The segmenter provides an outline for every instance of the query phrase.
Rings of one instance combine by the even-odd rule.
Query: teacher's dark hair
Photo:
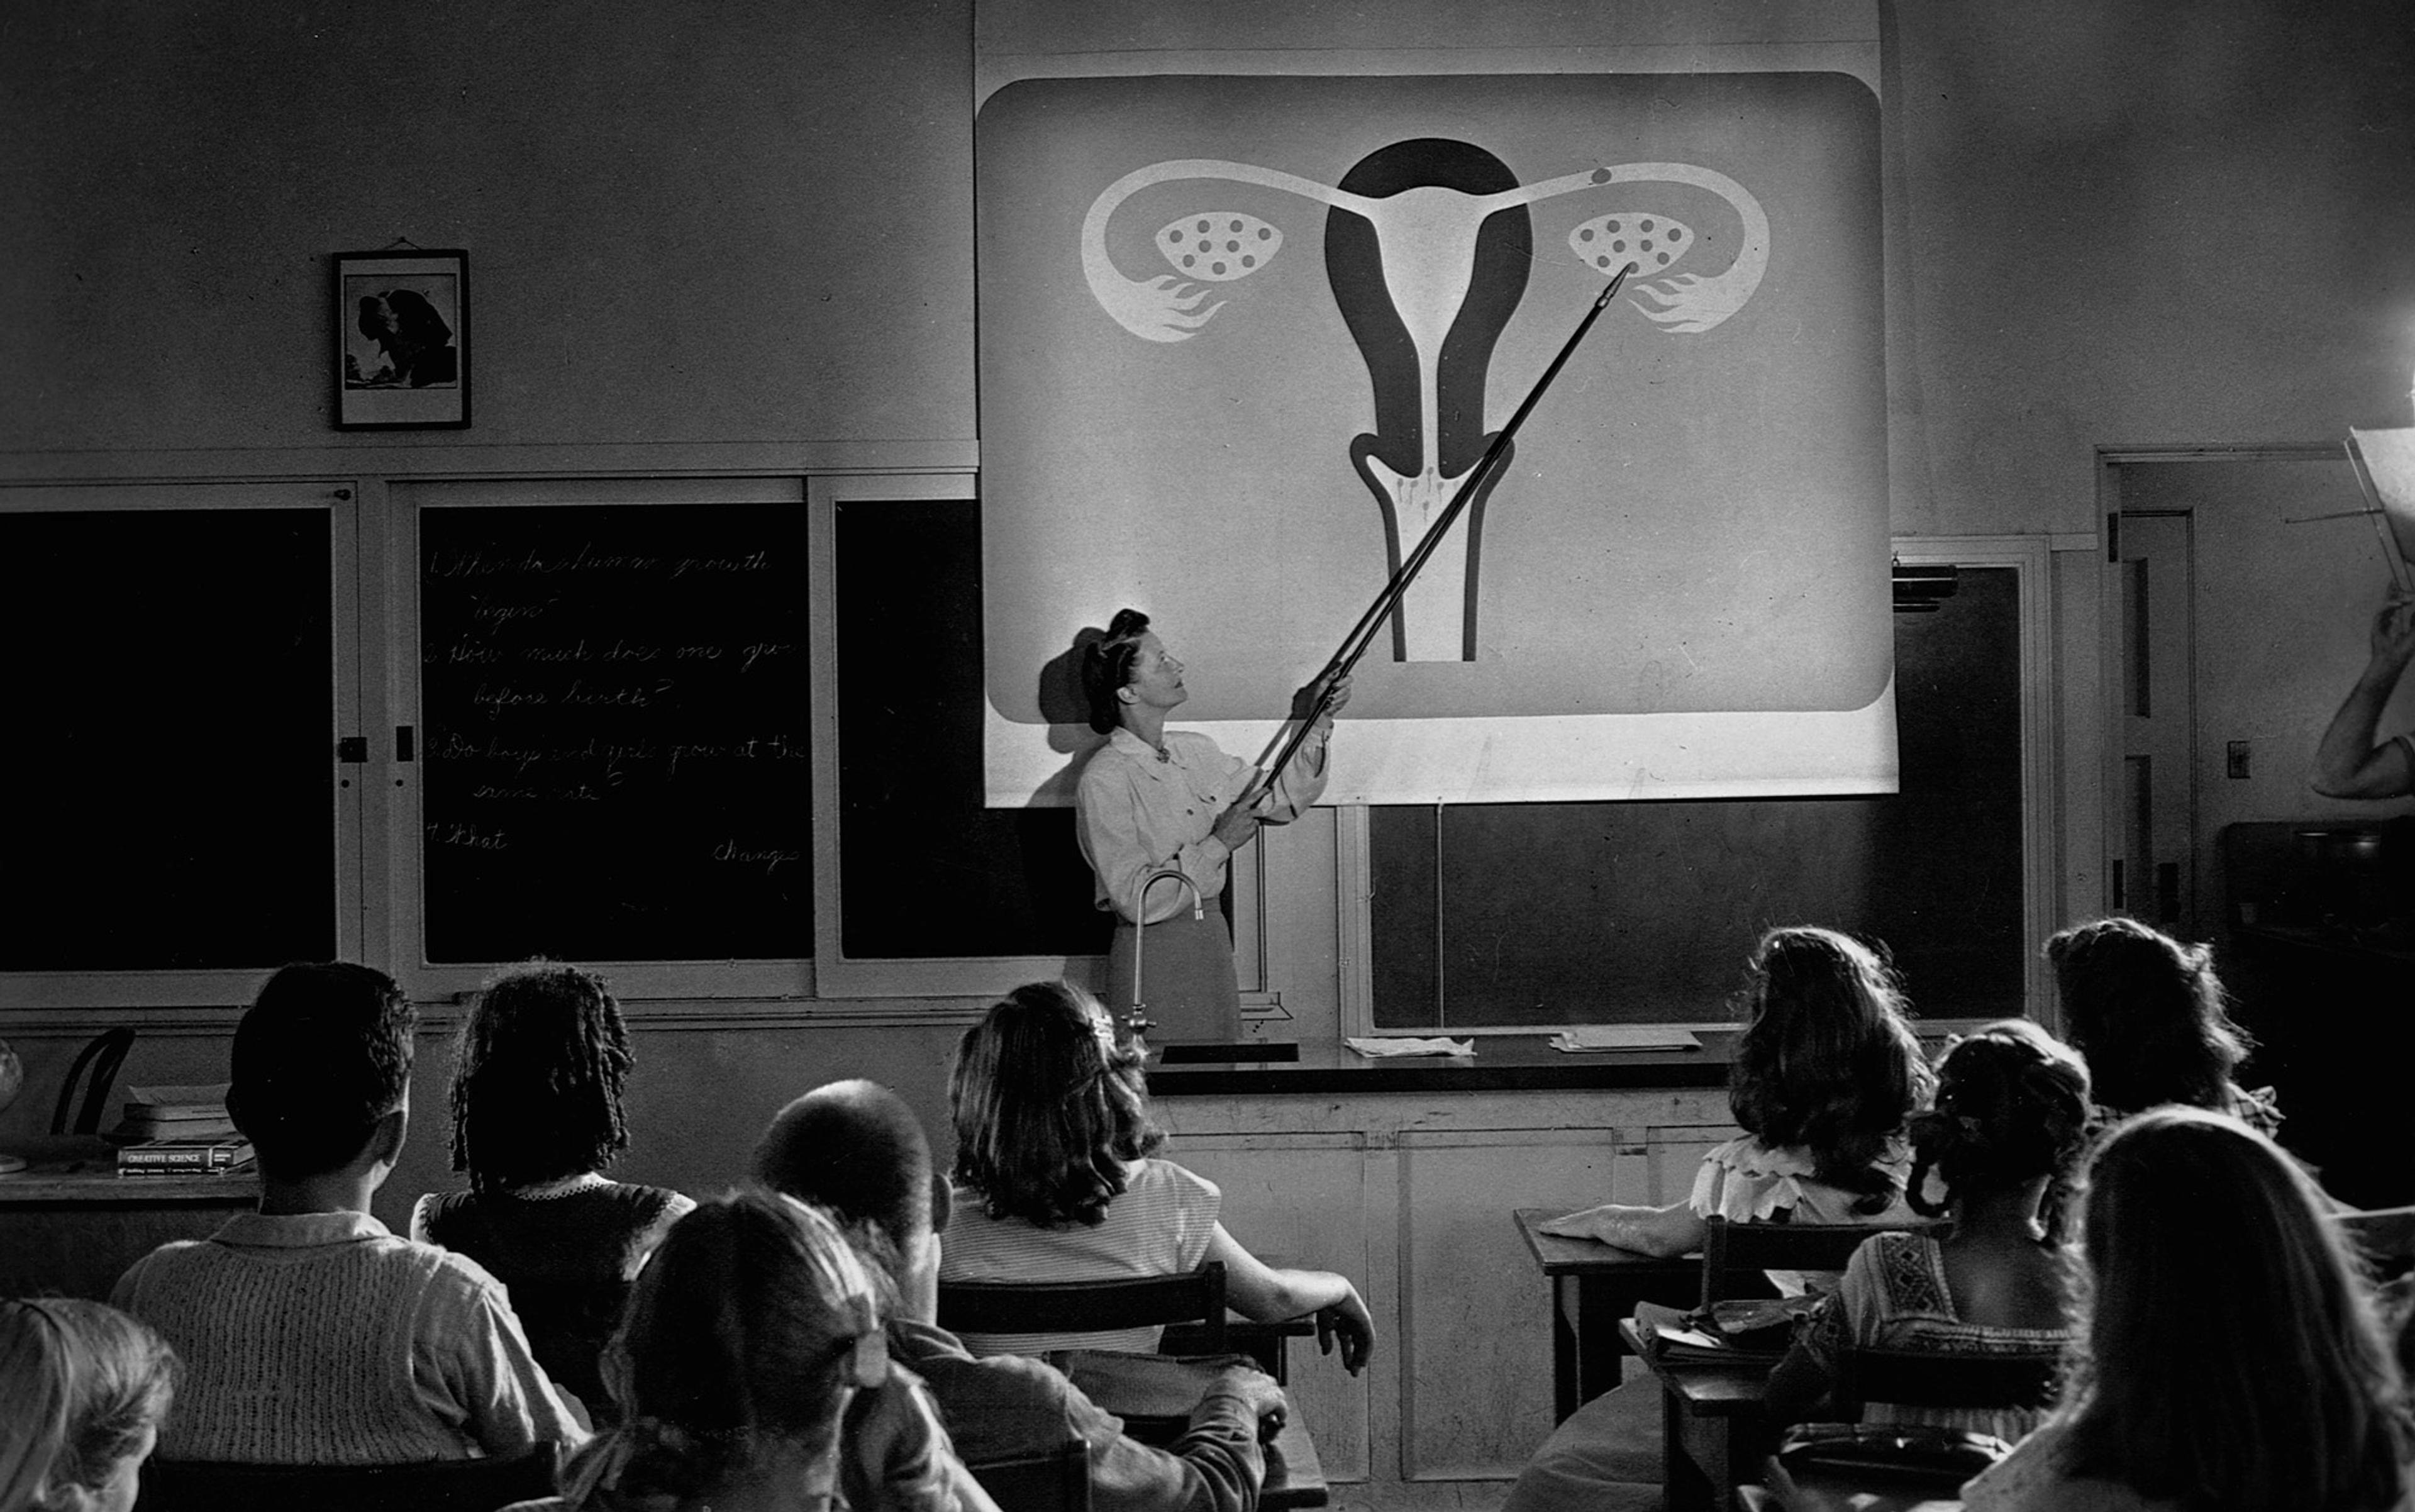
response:
[[[1888,1206],[1898,1190],[1885,1159],[1911,1114],[1925,1101],[1934,1081],[1907,1018],[1908,1005],[1892,967],[1869,946],[1834,930],[1796,925],[1764,934],[1750,959],[1746,998],[1748,1023],[1738,1040],[1732,1070],[1731,1105],[1738,1124],[1765,1145],[1806,1148],[1814,1160],[1814,1180],[1860,1195],[1856,1207],[1872,1214]]]
[[[1149,616],[1131,607],[1118,610],[1108,625],[1105,636],[1085,648],[1080,667],[1083,690],[1090,707],[1090,726],[1099,734],[1110,734],[1118,726],[1121,704],[1116,694],[1130,681],[1140,637],[1149,630]]]
[[[1165,1138],[1149,1115],[1138,1053],[1117,1041],[1089,995],[1060,980],[1019,986],[962,1036],[948,1090],[957,1146],[952,1173],[959,1184],[979,1195],[992,1218],[1020,1217],[1042,1227],[1102,1223],[1110,1200],[1126,1190],[1125,1163],[1154,1154]]]

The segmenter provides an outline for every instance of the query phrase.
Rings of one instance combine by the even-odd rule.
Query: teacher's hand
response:
[[[1329,682],[1320,678],[1296,691],[1293,702],[1293,717],[1306,719],[1314,713],[1319,733],[1329,731],[1333,716],[1338,714],[1348,701],[1351,690],[1351,678],[1345,675]],[[1319,712],[1320,697],[1324,705]]]
[[[1214,822],[1210,832],[1231,851],[1237,851],[1253,838],[1263,819],[1261,809],[1268,794],[1267,785],[1253,782]]]

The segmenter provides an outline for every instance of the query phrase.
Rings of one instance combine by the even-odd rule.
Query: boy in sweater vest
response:
[[[378,1464],[469,1458],[550,1440],[574,1447],[589,1437],[535,1361],[502,1285],[471,1260],[395,1235],[370,1215],[371,1197],[392,1169],[407,1133],[415,1013],[383,973],[345,962],[287,966],[270,978],[235,1033],[229,1113],[254,1147],[262,1183],[260,1211],[232,1219],[207,1240],[170,1242],[135,1264],[118,1282],[112,1300],[164,1334],[185,1363],[185,1378],[158,1442],[166,1458],[295,1464]]]

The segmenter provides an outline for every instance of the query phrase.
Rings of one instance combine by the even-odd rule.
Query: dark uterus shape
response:
[[[1494,438],[1484,422],[1489,363],[1496,341],[1524,292],[1533,249],[1531,218],[1522,203],[1484,214],[1477,198],[1519,187],[1506,164],[1478,146],[1447,138],[1392,142],[1359,160],[1337,187],[1371,202],[1368,215],[1337,208],[1328,214],[1325,250],[1330,288],[1369,370],[1376,429],[1352,439],[1349,460],[1382,511],[1391,572],[1417,548]],[[1487,497],[1509,467],[1507,454],[1467,503],[1455,540],[1446,538],[1431,555],[1393,619],[1393,653],[1399,661],[1474,660],[1477,648],[1480,532]]]

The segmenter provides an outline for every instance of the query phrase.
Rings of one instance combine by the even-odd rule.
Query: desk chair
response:
[[[137,1034],[132,1027],[115,1027],[96,1036],[80,1049],[64,1078],[54,1109],[51,1134],[97,1134],[116,1076]],[[74,1102],[78,1081],[90,1070],[80,1111],[69,1128],[70,1110]]]
[[[1859,1245],[1875,1234],[1891,1230],[1922,1231],[1941,1226],[1930,1220],[1865,1225],[1852,1224],[1738,1223],[1716,1215],[1706,1218],[1701,1306],[1723,1299],[1771,1295],[1763,1272],[1771,1269],[1841,1272]]]
[[[2047,1408],[2056,1400],[2060,1361],[2049,1356],[1885,1349],[1852,1345],[1845,1352],[1836,1387],[1838,1406],[1858,1418],[1863,1403],[1872,1402],[1941,1409],[1991,1409]]]
[[[1101,1331],[1172,1324],[1200,1324],[1198,1338],[1205,1353],[1222,1353],[1229,1347],[1225,1325],[1225,1273],[1221,1262],[1209,1261],[1192,1272],[1166,1276],[1051,1283],[941,1281],[938,1289],[938,1325],[953,1333],[1021,1334]]]
[[[1004,1512],[1088,1512],[1090,1502],[1088,1445],[1078,1437],[1050,1451],[967,1461],[967,1468]]]
[[[320,1512],[338,1507],[349,1512],[492,1512],[514,1502],[551,1496],[556,1490],[557,1446],[548,1442],[488,1458],[385,1465],[302,1466],[153,1459],[143,1465],[137,1512]]]
[[[2332,1220],[2371,1261],[2375,1262],[2385,1273],[2405,1269],[2408,1261],[2415,1261],[2415,1205],[2378,1209],[2343,1211],[2332,1215]]]

